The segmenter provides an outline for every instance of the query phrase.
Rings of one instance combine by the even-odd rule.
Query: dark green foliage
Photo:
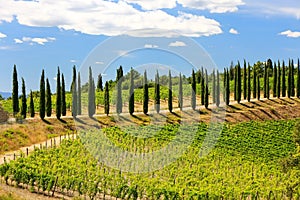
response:
[[[284,62],[283,60],[282,71],[282,97],[286,97],[286,67]]]
[[[201,74],[202,74],[201,79],[201,105],[204,105],[205,101],[205,82],[204,71],[202,67]]]
[[[258,75],[257,78],[257,99],[260,100],[260,79]]]
[[[277,69],[278,67],[277,72],[277,93],[276,95],[279,99],[281,95],[281,72],[280,63],[278,60],[278,65]]]
[[[195,110],[196,106],[196,79],[194,69],[192,71],[192,75],[191,79],[192,77],[191,83],[192,89],[191,104],[192,109]]]
[[[216,103],[216,82],[215,84],[216,80],[216,77],[215,72],[213,69],[212,76],[212,99],[213,103]]]
[[[255,66],[253,66],[253,98],[255,99],[257,95],[257,72]]]
[[[227,70],[226,73],[226,89],[225,87],[226,93],[226,97],[225,101],[226,105],[229,105],[230,101],[230,77],[229,70]]]
[[[209,97],[208,82],[208,77],[207,70],[205,70],[205,107],[207,110],[209,103]]]
[[[95,87],[94,80],[92,74],[92,70],[90,66],[89,71],[89,80],[88,97],[88,115],[91,119],[95,113],[96,108],[95,103]]]
[[[148,112],[149,95],[148,85],[147,74],[146,70],[145,69],[144,76],[144,83],[143,88],[144,92],[143,103],[143,110],[144,114],[147,114]]]
[[[12,98],[13,113],[14,115],[17,114],[19,111],[19,102],[18,85],[18,81],[16,65],[14,65],[13,72],[13,81]]]
[[[268,59],[267,63],[267,67],[266,72],[267,72],[266,77],[266,98],[269,99],[270,97],[270,87],[269,89],[270,85],[269,83],[270,71],[271,71],[273,67],[273,63],[271,59]]]
[[[42,73],[40,81],[40,107],[39,111],[40,113],[40,117],[43,121],[45,117],[45,79],[44,70],[42,70]]]
[[[295,97],[295,88],[294,73],[294,62],[295,61],[291,60],[291,96],[294,97]]]
[[[131,116],[134,112],[134,85],[133,74],[133,70],[131,67],[130,76],[130,82],[129,97],[129,112]]]
[[[81,92],[81,76],[79,71],[78,73],[78,83],[77,87],[78,89],[77,94],[78,92],[77,99],[77,114],[80,115],[82,114],[82,107],[81,98],[82,100],[81,95],[82,97]],[[103,92],[103,87],[102,90]]]
[[[66,94],[65,87],[65,83],[64,74],[62,74],[62,78],[61,89],[61,112],[62,116],[66,116],[66,96],[65,92]]]
[[[98,76],[97,85],[97,89],[103,91],[103,82],[101,72]]]
[[[46,80],[46,115],[47,117],[51,117],[52,111],[52,102],[51,98],[52,96],[50,84],[48,78]]]
[[[246,73],[247,69],[246,62],[244,59],[244,66],[243,81],[243,88],[244,100],[246,100],[247,96],[247,71]]]
[[[62,99],[64,98],[65,94],[62,93],[62,90],[66,88],[62,88],[61,84],[60,71],[59,66],[58,68],[57,73],[57,77],[56,94],[56,115],[57,119],[60,119],[61,118],[62,110],[62,106],[63,102]],[[65,87],[64,84],[64,82],[63,83],[63,87]],[[64,81],[64,79],[62,80]]]
[[[300,62],[298,58],[297,69],[297,97],[300,98]]]
[[[158,70],[155,77],[155,93],[154,91],[155,97],[155,109],[158,114],[160,111],[160,88],[159,75]]]
[[[291,63],[289,59],[289,64],[288,69],[289,67],[288,72],[288,85],[287,94],[289,99],[291,96],[291,90],[292,90],[291,86],[292,86],[291,80],[291,76],[292,72],[291,74],[292,67],[291,69]]]
[[[183,93],[182,80],[182,76],[180,72],[179,79],[179,87],[178,102],[178,106],[182,112],[183,104]],[[202,80],[201,81],[202,83]]]
[[[109,115],[110,104],[109,101],[109,85],[107,81],[106,81],[105,85],[104,100],[104,110],[106,115]]]
[[[247,79],[247,98],[248,102],[250,102],[251,96],[251,73],[250,64],[248,64],[248,69],[247,74],[248,78]]]
[[[199,69],[196,73],[196,82],[197,84],[201,84],[201,70]]]
[[[21,111],[21,115],[24,119],[26,118],[27,110],[27,102],[26,93],[25,82],[23,78],[22,79],[22,102]]]
[[[123,113],[122,112],[122,105],[123,107],[122,98],[122,90],[123,74],[123,69],[121,65],[119,69],[117,69],[117,75],[116,79],[117,85],[117,93],[116,104],[116,108],[117,114]]]
[[[267,64],[265,64],[264,69],[264,98],[267,98],[267,72],[268,68]]]
[[[276,93],[277,89],[276,91],[277,87],[277,67],[276,63],[274,63],[273,74],[273,97],[277,97],[277,91]]]
[[[223,89],[224,87],[223,92],[223,100],[225,103],[226,99],[226,83],[227,75],[226,68],[224,68],[223,73]]]
[[[72,93],[72,115],[75,119],[77,115],[77,107],[78,103],[77,98],[77,75],[76,68],[74,65],[73,70],[73,79],[71,88],[72,90],[71,89]]]
[[[219,108],[220,102],[220,81],[219,72],[217,69],[217,75],[216,90],[216,106],[218,106]]]
[[[237,67],[234,67],[234,99],[236,102],[237,98],[237,83],[238,85],[237,80],[238,79],[237,76],[238,76],[237,73]]]
[[[241,99],[241,69],[240,62],[238,62],[237,69],[237,87],[236,85],[237,89],[236,87],[237,91],[237,94],[236,99],[237,97],[237,102],[240,103]]]
[[[34,103],[32,91],[30,91],[30,117],[33,118],[34,118],[35,114]]]
[[[168,106],[169,112],[172,112],[173,108],[173,98],[172,83],[172,79],[171,72],[169,69],[169,78],[168,83],[169,81],[168,94]]]

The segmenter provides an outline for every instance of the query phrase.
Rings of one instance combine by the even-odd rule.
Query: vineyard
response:
[[[145,126],[120,128],[116,127],[105,128],[101,131],[96,129],[85,132],[79,133],[80,139],[64,141],[60,147],[47,149],[37,149],[27,157],[23,156],[15,161],[0,166],[0,175],[6,184],[18,186],[33,191],[50,195],[58,193],[68,196],[88,197],[92,199],[109,198],[114,197],[122,199],[250,199],[300,199],[300,172],[299,168],[285,166],[286,161],[291,155],[295,154],[296,148],[292,135],[295,125],[300,120],[281,120],[279,121],[253,122],[245,122],[234,125],[230,124],[225,124],[215,148],[206,156],[201,157],[201,148],[209,126],[203,123],[186,125],[182,127],[178,125]],[[194,131],[196,133],[191,145],[183,155],[166,167],[151,172],[137,173],[120,171],[102,164],[101,160],[116,159],[114,154],[103,154],[105,142],[101,142],[105,136],[118,147],[134,154],[150,154],[165,146],[172,141],[179,142],[189,140],[185,136]],[[124,159],[129,165],[128,171],[137,169],[146,163],[131,163],[130,155]],[[177,137],[179,133],[183,137]]]

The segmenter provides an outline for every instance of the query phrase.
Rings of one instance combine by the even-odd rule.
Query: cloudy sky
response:
[[[130,36],[145,38],[143,47],[147,49],[160,48],[160,40],[148,43],[149,31],[141,31],[137,32],[131,30],[152,29],[159,30],[153,35],[153,30],[150,35],[158,38],[168,38],[169,44],[167,45],[169,49],[190,48],[185,42],[178,39],[175,33],[183,37],[189,38],[201,46],[209,55],[218,68],[222,69],[230,65],[231,61],[235,62],[245,59],[251,63],[269,58],[276,60],[297,59],[300,54],[300,3],[296,0],[168,0],[63,0],[59,1],[43,0],[0,0],[0,80],[0,91],[11,91],[11,84],[12,68],[15,63],[18,67],[19,75],[25,78],[28,88],[36,90],[39,85],[39,77],[42,69],[46,70],[47,77],[51,80],[51,85],[55,89],[55,78],[57,66],[60,66],[61,70],[65,75],[67,84],[70,85],[71,73],[71,68],[74,64],[79,69],[96,46],[108,38],[126,34]],[[122,46],[126,41],[115,44],[113,50],[120,56],[126,56],[126,52]],[[94,62],[95,66],[108,66],[111,62],[100,56]],[[123,63],[112,62],[117,66],[122,64],[129,68],[136,63]]]

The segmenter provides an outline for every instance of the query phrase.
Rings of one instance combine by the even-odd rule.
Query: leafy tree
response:
[[[97,85],[97,89],[103,91],[103,82],[101,72],[98,76]]]
[[[277,93],[276,95],[279,99],[281,95],[281,72],[280,65],[280,61],[278,61],[277,77]]]
[[[117,75],[116,79],[117,85],[117,100],[116,98],[117,103],[116,108],[117,106],[116,110],[118,114],[122,113],[122,90],[123,74],[123,69],[121,65],[119,69],[117,69]]]
[[[248,64],[247,75],[248,76],[247,81],[247,99],[249,103],[251,99],[251,75],[250,64]]]
[[[277,91],[276,93],[277,89],[276,91],[277,87],[277,67],[276,63],[274,63],[273,74],[273,97],[277,97]]]
[[[43,121],[45,117],[45,79],[44,70],[42,70],[42,73],[40,81],[40,111],[39,109],[40,113],[40,117]]]
[[[216,106],[218,106],[219,108],[220,102],[220,81],[219,72],[217,69],[217,75],[216,90]]]
[[[109,85],[107,81],[106,81],[105,85],[104,100],[104,105],[105,113],[108,117],[109,113],[110,106],[109,108],[110,105],[109,102]]]
[[[155,77],[155,93],[154,91],[155,97],[155,109],[158,114],[160,111],[160,86],[159,79],[159,75],[158,70]]]
[[[256,98],[257,90],[257,73],[255,65],[253,67],[253,98]]]
[[[130,82],[129,97],[129,112],[131,116],[134,112],[134,84],[133,75],[133,71],[131,67],[130,76]]]
[[[57,81],[56,86],[56,118],[59,119],[61,118],[61,114],[63,114],[61,113],[66,114],[62,112],[64,111],[63,106],[63,102],[65,105],[65,101],[63,101],[63,99],[65,96],[62,91],[64,91],[65,87],[64,82],[64,78],[62,75],[62,87],[61,84],[61,79],[60,70],[58,66],[57,72],[57,76],[56,81]]]
[[[205,80],[203,66],[201,72],[202,75],[201,78],[202,76],[201,81],[201,105],[204,105],[205,103]]]
[[[92,74],[92,70],[90,66],[89,69],[89,80],[88,97],[88,115],[91,119],[95,113],[95,87],[93,78]]]
[[[283,60],[282,69],[282,97],[286,97],[286,67],[284,62]]]
[[[52,95],[50,85],[48,78],[46,80],[46,113],[47,117],[50,117],[52,113],[52,101],[51,99]]]
[[[243,76],[244,80],[243,81],[243,88],[244,96],[244,100],[246,100],[247,96],[247,74],[246,70],[247,72],[246,60],[244,60],[244,71]]]
[[[260,100],[260,78],[261,77],[257,76],[257,99]]]
[[[144,82],[143,87],[144,93],[143,106],[143,110],[144,114],[147,114],[148,112],[149,95],[148,86],[147,73],[145,69],[144,76]]]
[[[62,78],[61,89],[61,114],[62,116],[66,116],[66,98],[65,83],[64,74],[62,74]],[[61,88],[57,88],[57,93],[60,89]],[[59,85],[61,84],[59,83],[58,83]]]
[[[179,87],[178,102],[178,106],[182,112],[183,106],[183,93],[182,80],[182,76],[180,72],[179,79]],[[202,80],[201,81],[202,83]]]
[[[191,82],[192,90],[191,105],[193,110],[195,110],[196,106],[196,79],[194,69],[192,71],[192,78]]]
[[[205,81],[205,108],[208,108],[209,102],[209,96],[208,83],[208,79],[207,70],[205,70],[205,78],[206,76]]]
[[[172,112],[173,108],[173,98],[172,83],[172,79],[171,72],[169,69],[169,81],[168,96],[168,106],[169,112],[173,113]]]
[[[300,62],[298,58],[297,69],[297,97],[300,98]]]
[[[77,103],[78,105],[77,96],[77,75],[76,68],[74,65],[73,70],[73,79],[71,88],[72,90],[71,89],[72,93],[72,115],[75,119],[77,115]]]
[[[13,84],[12,97],[13,113],[15,116],[19,111],[19,102],[18,85],[18,81],[16,65],[14,65],[13,72]]]
[[[25,82],[23,78],[22,79],[22,101],[21,112],[21,116],[25,119],[26,119],[27,109],[27,104],[26,93]]]
[[[34,118],[35,114],[34,104],[33,95],[32,91],[30,91],[30,114],[31,118]]]
[[[77,114],[80,115],[82,114],[82,105],[81,101],[82,97],[81,92],[81,76],[79,71],[78,74],[78,84],[77,88],[78,86],[78,90],[77,93],[78,91],[77,102]],[[101,82],[102,90],[100,87],[101,91],[103,91],[103,87]]]

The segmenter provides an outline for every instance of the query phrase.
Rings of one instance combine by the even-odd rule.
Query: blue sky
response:
[[[66,78],[67,88],[69,88],[72,70],[72,66],[76,65],[83,74],[88,65],[92,66],[95,76],[100,72],[106,74],[105,79],[115,78],[115,68],[122,64],[127,71],[131,67],[146,66],[150,63],[155,63],[159,66],[163,65],[171,67],[175,71],[188,74],[191,68],[185,59],[197,67],[201,65],[208,65],[222,69],[232,62],[245,59],[252,64],[259,60],[263,61],[269,58],[276,60],[298,59],[300,52],[300,4],[295,0],[280,1],[276,0],[145,0],[66,0],[53,2],[49,0],[29,1],[0,0],[1,5],[0,10],[0,91],[11,91],[12,66],[16,63],[18,70],[19,78],[24,77],[28,89],[38,90],[41,70],[44,69],[54,92],[57,66],[60,67]],[[131,31],[136,29],[150,29],[153,31]],[[193,58],[193,53],[201,56]],[[129,37],[119,37],[125,34]]]

